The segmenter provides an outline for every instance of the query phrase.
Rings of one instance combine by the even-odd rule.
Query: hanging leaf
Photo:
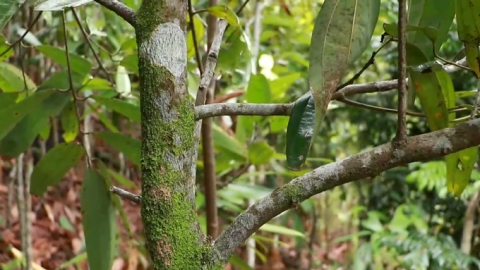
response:
[[[466,57],[468,65],[479,79],[480,76],[480,64],[478,60],[480,57],[479,47],[480,43],[480,1],[466,0],[456,0],[455,5],[457,28],[459,38],[464,44]]]
[[[111,195],[106,185],[105,180],[100,173],[93,169],[87,169],[82,185],[81,201],[82,215],[82,221],[85,238],[87,255],[90,269],[94,270],[111,269],[115,252],[116,229],[115,208],[110,197]]]
[[[95,134],[95,136],[103,140],[111,146],[117,150],[125,154],[125,156],[131,160],[135,165],[140,166],[140,161],[141,143],[140,141],[127,136],[120,133],[104,132],[100,132]]]
[[[131,84],[129,76],[126,69],[122,66],[120,64],[117,68],[117,73],[115,78],[116,90],[121,96],[129,96],[131,92]]]
[[[75,105],[75,101],[71,101],[73,102],[68,103],[66,107],[64,109],[61,115],[61,122],[63,130],[64,130],[63,137],[66,142],[70,142],[75,140],[78,134],[79,128],[79,120],[77,116],[77,109]]]
[[[75,143],[63,143],[56,146],[46,153],[44,157],[39,161],[32,172],[31,181],[31,193],[35,195],[40,196],[46,191],[48,186],[56,185],[73,166],[75,166],[85,153],[83,147]]]
[[[287,164],[291,170],[300,170],[301,166],[305,161],[311,144],[315,119],[315,106],[314,101],[310,92],[307,92],[306,94],[296,101],[291,111],[290,117],[287,128],[286,154]]]
[[[349,65],[357,60],[370,43],[371,38],[379,15],[380,0],[325,0],[315,23],[312,35],[309,61],[310,65],[309,72],[309,86],[315,102],[316,117],[312,141],[318,131],[325,114],[332,95],[335,91],[340,81],[345,74]]]
[[[25,91],[19,95],[23,98],[28,95],[32,93],[36,90],[37,86],[26,73],[25,75],[20,69],[13,65],[5,62],[0,62],[0,89],[5,92],[20,92]]]

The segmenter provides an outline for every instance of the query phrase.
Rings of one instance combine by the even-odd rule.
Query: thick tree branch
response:
[[[122,3],[116,0],[96,0],[94,1],[115,13],[126,21],[131,25],[134,27],[136,26],[135,15],[136,15],[134,10]]]
[[[218,104],[203,105],[197,106],[195,110],[195,116],[197,120],[212,117],[226,115],[258,115],[262,116],[283,115],[289,115],[293,103],[285,104],[258,104],[236,103],[216,103]],[[397,88],[397,80],[391,80],[387,81],[350,85],[338,91],[333,95],[332,99],[335,100],[343,99],[345,96],[349,96],[357,94],[376,92],[382,92],[391,90]]]
[[[396,148],[390,143],[376,147],[369,151],[364,152],[339,161],[328,164],[318,168],[309,173],[297,178],[263,198],[240,215],[236,219],[217,239],[214,243],[214,249],[218,260],[226,262],[234,250],[238,247],[264,224],[281,213],[291,208],[312,196],[341,185],[368,177],[373,177],[389,169],[417,161],[424,161],[443,156],[480,144],[480,118],[446,129],[417,136],[407,138],[404,143]]]

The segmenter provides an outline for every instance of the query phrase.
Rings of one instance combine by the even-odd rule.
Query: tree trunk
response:
[[[141,89],[142,145],[141,152],[142,162],[141,166],[142,178],[142,206],[141,211],[149,253],[155,269],[222,269],[220,263],[215,267],[210,263],[212,256],[211,247],[200,230],[195,209],[195,173],[197,154],[194,132],[195,125],[194,116],[194,102],[188,93],[186,80],[187,70],[186,21],[187,2],[183,0],[144,0],[136,15],[136,31]]]

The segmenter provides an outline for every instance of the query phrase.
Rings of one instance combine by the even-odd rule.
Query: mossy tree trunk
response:
[[[142,146],[141,150],[142,164],[142,204],[141,211],[149,253],[152,259],[155,269],[221,269],[221,264],[214,267],[211,262],[211,246],[205,242],[205,238],[199,227],[195,210],[195,168],[197,155],[195,137],[194,102],[188,93],[186,83],[187,67],[186,27],[187,0],[144,0],[136,15],[136,30],[141,88]]]

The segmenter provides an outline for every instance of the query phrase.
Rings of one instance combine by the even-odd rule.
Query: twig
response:
[[[114,82],[110,74],[103,65],[99,58],[97,53],[93,47],[93,46],[88,35],[85,30],[85,29],[82,25],[78,16],[76,13],[74,8],[70,8],[78,25],[81,31],[86,43],[87,43],[95,59],[99,66],[100,70],[102,70],[113,87],[114,83]]]
[[[399,0],[399,13],[398,24],[399,28],[398,49],[398,69],[399,73],[398,86],[398,116],[396,140],[397,142],[401,142],[405,140],[407,136],[406,119],[407,102],[406,59],[406,29],[407,21],[406,4],[406,0]]]
[[[353,106],[361,108],[369,109],[370,110],[382,112],[393,113],[398,114],[398,110],[389,108],[385,108],[367,104],[355,101],[345,98],[343,99],[339,99],[340,102]],[[405,113],[408,115],[412,116],[421,117],[425,117],[425,115],[421,113],[406,111]]]
[[[136,195],[120,188],[113,186],[110,187],[110,192],[111,192],[123,198],[131,201],[137,204],[141,204],[141,199],[142,199],[140,195]]]
[[[303,201],[315,195],[341,185],[376,175],[389,169],[413,162],[429,160],[450,154],[480,144],[480,119],[475,119],[454,127],[416,136],[409,137],[397,147],[392,143],[386,143],[375,148],[320,167],[302,176],[298,177],[264,197],[237,217],[232,223],[216,240],[213,246],[217,260],[224,263],[229,259],[231,254],[264,224],[283,212],[294,207]],[[405,153],[401,155],[395,154],[399,152]]]
[[[376,55],[380,52],[380,50],[384,48],[385,45],[389,43],[392,39],[391,38],[385,42],[375,51],[374,51],[369,59],[364,65],[359,72],[358,72],[350,79],[349,80],[338,87],[337,86],[337,91],[341,89],[342,89],[348,85],[354,84],[352,83],[356,80],[357,80],[370,65],[374,64]]]
[[[470,118],[470,119],[474,119],[476,115],[478,109],[478,105],[480,102],[480,79],[477,79],[477,93],[474,106],[471,113]]]
[[[4,51],[1,54],[0,52],[0,57],[1,57],[7,53],[16,45],[22,41],[31,30],[36,23],[39,19],[40,17],[43,12],[39,12],[39,13],[35,18],[31,24],[29,26],[22,36],[12,44]]]
[[[115,13],[126,21],[131,25],[136,28],[135,14],[136,15],[134,10],[122,3],[116,0],[96,0],[94,1],[98,3],[111,11]]]

